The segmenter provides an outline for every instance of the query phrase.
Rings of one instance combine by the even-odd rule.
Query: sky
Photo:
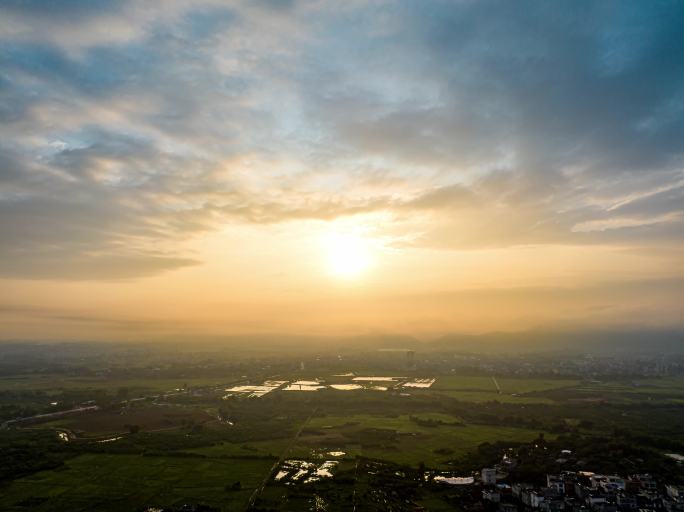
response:
[[[451,332],[471,333],[549,328],[681,328],[684,316],[684,3],[663,1],[344,1],[251,0],[247,1],[4,0],[0,6],[0,337],[8,339],[54,339],[133,340],[249,334],[321,335],[399,333],[428,338]]]

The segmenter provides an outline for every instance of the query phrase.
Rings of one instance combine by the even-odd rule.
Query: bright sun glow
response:
[[[326,248],[328,255],[328,262],[329,268],[333,275],[344,278],[353,278],[357,277],[367,269],[371,262],[371,255],[369,242],[360,236],[355,234],[345,234],[333,233],[328,236],[326,240]]]

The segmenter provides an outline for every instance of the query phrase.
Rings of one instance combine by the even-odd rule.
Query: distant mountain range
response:
[[[153,350],[154,346],[183,352],[209,349],[221,347],[258,352],[276,352],[280,350],[298,350],[324,352],[332,351],[388,349],[430,351],[453,351],[469,353],[513,353],[548,352],[613,354],[650,354],[657,353],[684,354],[684,330],[590,330],[498,332],[474,335],[453,333],[435,339],[424,341],[411,336],[388,334],[329,337],[314,336],[274,335],[196,337],[190,339],[172,339],[150,342],[70,342],[62,340],[0,341],[0,351],[7,353],[42,355],[49,358],[50,351],[46,349],[46,345],[62,344],[60,351],[87,351],[118,350],[124,347]]]

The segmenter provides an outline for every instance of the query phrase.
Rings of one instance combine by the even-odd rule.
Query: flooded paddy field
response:
[[[274,482],[281,482],[287,485],[307,484],[315,482],[325,478],[332,478],[339,461],[335,460],[327,460],[321,463],[294,459],[287,459],[279,466],[278,471],[274,478]]]
[[[243,395],[249,398],[259,398],[279,388],[285,384],[287,384],[287,381],[269,381],[271,380],[263,382],[263,384],[257,385],[252,384],[235,386],[224,390],[228,393],[223,397],[226,398],[235,395]]]
[[[297,512],[308,510],[334,512],[347,512],[353,510],[365,510],[376,512],[393,510],[402,511],[420,510],[441,511],[454,510],[454,506],[444,499],[453,493],[449,486],[437,483],[425,486],[424,481],[425,474],[390,463],[360,459],[354,461],[343,461],[338,464],[330,477],[320,479],[313,482],[294,485],[286,481],[284,477],[272,480],[265,488],[256,504],[262,510],[274,510]],[[294,462],[306,467],[315,466],[313,463],[302,460]]]

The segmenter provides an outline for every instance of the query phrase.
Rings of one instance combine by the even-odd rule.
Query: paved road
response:
[[[93,405],[91,406],[83,406],[71,409],[49,413],[40,414],[28,417],[18,418],[4,422],[1,426],[2,428],[6,428],[14,424],[29,423],[35,421],[39,421],[52,419],[71,414],[98,410],[99,406]]]
[[[501,389],[497,380],[494,376],[490,377],[492,378],[493,382],[496,387],[498,393],[501,394]]]

